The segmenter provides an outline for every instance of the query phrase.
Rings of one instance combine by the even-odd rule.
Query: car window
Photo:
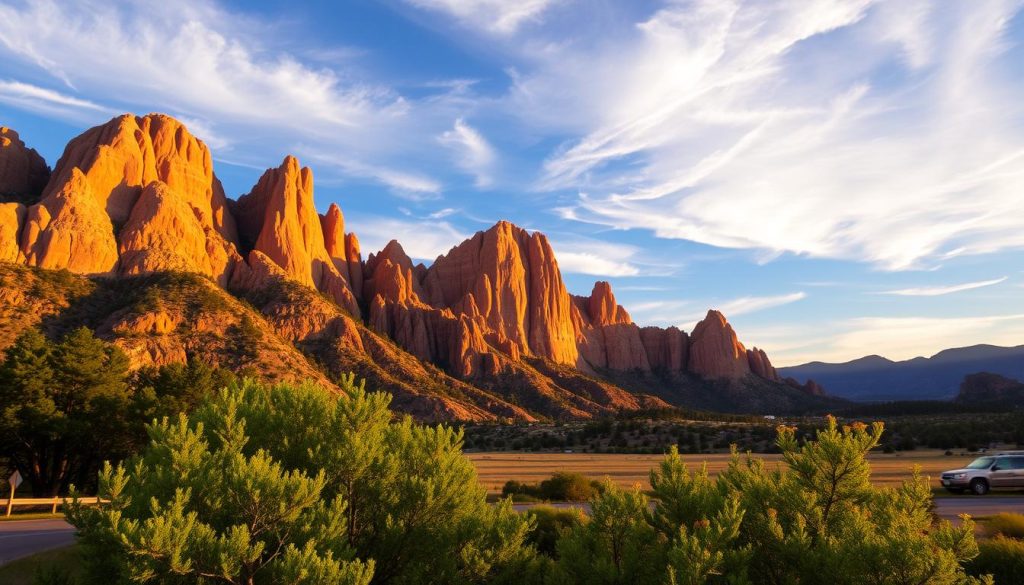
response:
[[[989,467],[992,463],[994,458],[990,457],[981,457],[976,459],[965,467],[969,469],[985,469]]]
[[[1005,457],[1001,457],[996,460],[996,466],[1001,470],[1013,469],[1011,461],[1011,458]]]
[[[1024,469],[1024,457],[1010,457],[1008,463],[1008,467],[1011,469]]]

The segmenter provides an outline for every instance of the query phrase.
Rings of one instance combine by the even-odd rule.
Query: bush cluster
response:
[[[203,403],[195,412],[149,425],[149,447],[122,465],[106,467],[100,475],[100,495],[110,503],[95,507],[71,505],[69,516],[80,532],[90,583],[276,583],[423,584],[474,583],[647,585],[652,584],[951,584],[992,583],[989,578],[968,576],[965,565],[973,559],[972,572],[1009,570],[979,554],[970,519],[957,526],[932,518],[928,483],[916,474],[898,488],[873,487],[866,454],[880,442],[882,424],[839,426],[833,418],[809,441],[799,441],[793,428],[779,427],[776,443],[785,465],[770,469],[760,459],[735,453],[728,468],[713,480],[705,469],[689,470],[674,448],[650,475],[651,491],[624,490],[606,480],[598,491],[582,476],[561,473],[543,487],[566,498],[589,494],[586,511],[539,508],[516,514],[508,500],[489,505],[471,463],[461,453],[461,433],[445,426],[430,427],[392,419],[387,395],[367,392],[347,377],[340,398],[313,386],[267,386],[249,380],[234,384]]]
[[[579,473],[559,471],[553,474],[551,478],[532,484],[510,480],[503,486],[502,497],[511,497],[515,501],[586,502],[602,489],[602,484]]]

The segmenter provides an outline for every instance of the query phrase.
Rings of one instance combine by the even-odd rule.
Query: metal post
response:
[[[12,482],[10,485],[10,494],[7,502],[6,511],[6,516],[10,516],[12,512],[14,495],[15,495],[15,486]]]
[[[51,514],[56,514],[58,503],[58,496],[55,495],[54,498],[52,507]]]

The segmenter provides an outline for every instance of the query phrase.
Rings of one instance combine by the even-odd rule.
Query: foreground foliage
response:
[[[507,505],[491,506],[476,479],[474,466],[461,455],[461,434],[449,428],[417,426],[407,419],[392,423],[386,394],[368,394],[349,377],[340,384],[348,395],[341,400],[316,386],[267,386],[249,380],[230,386],[189,415],[149,426],[150,444],[140,456],[118,467],[107,467],[100,475],[100,495],[111,501],[100,509],[71,506],[69,518],[80,530],[90,583],[214,583],[472,583],[502,578],[530,559],[523,543],[532,525]]]
[[[0,367],[0,456],[6,457],[30,484],[35,497],[47,497],[66,492],[70,484],[93,487],[99,466],[106,460],[118,461],[136,452],[145,440],[144,425],[155,418],[191,410],[200,400],[234,378],[229,372],[197,362],[144,368],[130,375],[128,358],[115,346],[97,338],[85,327],[73,330],[55,343],[35,329],[27,329],[7,351]]]
[[[676,583],[855,584],[950,584],[979,582],[966,575],[961,565],[979,554],[969,518],[956,528],[947,522],[934,523],[929,509],[931,497],[927,482],[916,474],[899,488],[875,488],[869,483],[870,469],[865,457],[881,438],[882,424],[867,427],[861,424],[840,428],[832,418],[814,440],[799,444],[792,428],[780,427],[777,441],[786,467],[769,470],[761,459],[735,453],[728,469],[712,481],[704,469],[691,473],[674,449],[650,476],[655,505],[639,490],[623,491],[609,482],[603,493],[591,501],[591,519],[568,531],[558,543],[558,558],[553,576],[557,583],[646,584]]]
[[[990,578],[969,576],[963,567],[974,559],[971,572],[1015,575],[1007,542],[991,541],[980,558],[969,518],[958,527],[932,518],[929,486],[916,473],[899,488],[873,488],[866,454],[880,443],[882,424],[840,426],[831,418],[812,440],[799,442],[793,428],[779,427],[776,442],[784,464],[769,469],[762,460],[735,452],[727,470],[712,480],[705,469],[689,470],[674,448],[650,475],[651,491],[624,490],[607,481],[590,493],[588,513],[541,508],[517,515],[508,501],[489,505],[470,461],[461,454],[461,433],[445,426],[429,427],[392,419],[387,395],[367,392],[350,377],[341,382],[346,395],[340,398],[314,386],[267,386],[249,380],[234,384],[201,404],[191,415],[165,419],[148,427],[150,445],[137,457],[100,473],[101,494],[110,503],[97,509],[72,505],[68,516],[80,530],[88,583],[271,583],[418,584],[479,583],[636,585],[765,584],[771,585],[894,584],[964,585],[991,582]],[[564,491],[590,487],[567,474],[547,487]]]

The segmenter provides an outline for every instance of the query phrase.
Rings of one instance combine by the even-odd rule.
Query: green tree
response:
[[[777,440],[786,467],[769,471],[762,460],[734,453],[728,469],[717,478],[727,492],[738,497],[745,512],[738,540],[751,548],[750,574],[756,583],[850,584],[859,583],[912,584],[949,584],[970,582],[961,565],[978,554],[971,520],[965,519],[958,528],[947,522],[935,522],[930,513],[931,495],[927,483],[916,473],[898,488],[876,488],[871,485],[867,453],[878,445],[884,427],[879,422],[869,427],[859,423],[841,427],[830,416],[825,428],[818,431],[814,440],[799,443],[792,428],[780,427]]]
[[[98,339],[86,327],[69,332],[58,344],[52,344],[35,329],[26,330],[7,351],[0,374],[0,449],[31,484],[36,497],[52,496],[67,488],[72,478],[86,476],[95,466],[97,454],[123,451],[126,446],[126,425],[124,415],[130,395],[125,382],[129,361],[119,349]]]
[[[207,546],[215,546],[217,566],[229,566],[232,580],[253,574],[256,582],[276,582],[284,556],[269,557],[270,551],[289,551],[295,571],[303,572],[303,558],[321,565],[329,552],[341,571],[374,565],[372,583],[459,583],[510,582],[535,564],[532,549],[523,545],[532,523],[512,510],[510,504],[489,505],[471,462],[461,455],[461,433],[445,426],[423,427],[406,419],[393,423],[387,395],[367,392],[349,376],[341,381],[342,398],[312,385],[267,386],[246,379],[204,402],[189,418],[150,426],[151,444],[139,459],[104,474],[103,485],[112,505],[74,513],[75,523],[88,536],[88,556],[98,559],[93,575],[115,572],[123,579],[144,577],[154,582],[167,582],[182,571],[211,573],[211,557],[187,538],[175,536],[194,525]],[[174,525],[174,534],[154,532],[135,539],[133,523],[160,531]],[[138,575],[127,571],[143,557],[153,574]],[[246,514],[256,514],[277,528],[258,530]],[[282,499],[284,492],[309,494],[309,499]],[[167,543],[154,557],[152,542]],[[270,506],[263,495],[273,493],[277,507]],[[170,566],[167,558],[183,564]],[[234,536],[243,529],[248,536]]]
[[[916,473],[898,488],[874,488],[871,483],[867,453],[877,446],[883,430],[882,424],[840,426],[831,417],[812,441],[798,442],[794,428],[779,427],[776,443],[783,455],[783,466],[769,470],[762,459],[734,454],[728,469],[712,481],[703,467],[695,473],[688,470],[674,448],[650,477],[654,505],[640,491],[624,492],[610,484],[591,503],[591,518],[563,533],[557,544],[558,557],[552,576],[557,583],[702,584],[706,583],[821,584],[950,585],[982,582],[966,575],[962,565],[979,554],[969,517],[958,527],[934,519],[930,513],[931,495],[927,482]]]

